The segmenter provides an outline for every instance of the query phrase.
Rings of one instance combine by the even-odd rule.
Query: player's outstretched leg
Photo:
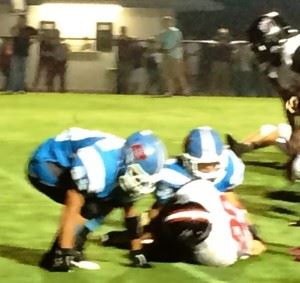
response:
[[[226,137],[227,143],[230,147],[233,152],[239,157],[240,157],[245,153],[252,151],[255,148],[250,144],[248,144],[240,143],[233,138],[230,134],[227,134]]]

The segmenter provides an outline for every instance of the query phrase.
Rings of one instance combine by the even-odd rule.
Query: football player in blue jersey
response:
[[[218,133],[210,127],[200,127],[192,129],[184,140],[183,153],[176,158],[167,160],[163,168],[160,173],[162,179],[157,183],[155,193],[156,200],[149,214],[150,221],[155,224],[154,220],[164,208],[168,206],[173,199],[177,191],[185,185],[195,180],[205,180],[211,182],[218,192],[223,194],[227,202],[231,205],[242,210],[246,211],[233,189],[243,183],[245,166],[241,159],[236,156],[235,153],[224,145]],[[254,238],[261,241],[258,235],[255,227],[251,222],[247,214],[245,214],[249,228]],[[147,232],[151,233],[154,228],[150,226],[145,226],[144,235],[147,239]],[[201,195],[201,190],[199,187],[199,195]]]
[[[155,217],[161,206],[167,203],[173,196],[176,191],[184,185],[189,182],[196,179],[203,179],[211,181],[220,192],[225,192],[234,205],[239,206],[240,204],[233,190],[234,188],[242,183],[244,178],[244,171],[245,167],[242,161],[236,156],[234,152],[224,146],[218,133],[213,129],[209,127],[199,127],[191,130],[185,139],[184,143],[183,154],[176,158],[167,160],[161,172],[162,181],[158,182],[155,194],[157,200],[152,209],[150,217]]]
[[[224,146],[218,133],[213,129],[209,127],[200,127],[191,130],[184,141],[184,152],[176,158],[167,160],[163,168],[160,172],[161,180],[157,183],[157,187],[155,191],[156,201],[150,212],[149,222],[144,227],[144,232],[143,239],[147,241],[152,239],[153,234],[157,234],[160,238],[163,232],[161,224],[161,215],[174,204],[174,199],[179,190],[198,180],[203,180],[225,199],[227,204],[244,213],[245,221],[253,239],[261,241],[249,219],[246,210],[240,202],[233,189],[243,182],[245,166],[241,160],[236,156],[234,152]],[[148,252],[146,247],[146,254],[154,252],[150,258],[151,261],[152,257],[164,260],[165,256],[173,258],[182,257],[180,250],[171,248],[172,252],[168,251],[164,256],[163,247],[170,247],[171,239],[175,240],[178,235],[180,235],[186,245],[187,238],[182,236],[181,224],[177,223],[174,231],[169,231],[168,240],[152,250],[152,246]],[[110,245],[124,247],[126,243],[126,233],[113,231],[107,234],[104,240],[104,245]],[[195,207],[195,202],[203,197],[209,202],[215,201],[199,186],[191,186],[193,193],[193,197],[190,201],[192,207]],[[186,222],[187,226],[197,226],[192,218]],[[218,213],[213,208],[212,213]],[[177,210],[183,211],[182,207]],[[187,256],[183,252],[183,257]],[[204,228],[200,223],[201,229]]]
[[[42,258],[40,266],[51,271],[69,271],[73,266],[72,262],[80,259],[85,236],[77,237],[79,233],[86,235],[95,226],[94,221],[98,225],[107,214],[115,207],[124,207],[125,222],[131,242],[130,256],[135,266],[147,267],[148,263],[141,251],[139,220],[138,214],[132,204],[143,194],[151,193],[155,189],[155,184],[159,179],[159,172],[165,161],[166,152],[163,143],[151,131],[147,130],[134,133],[125,140],[116,136],[97,131],[92,131],[79,128],[71,128],[56,136],[49,139],[40,145],[30,158],[28,165],[28,179],[35,188],[55,201],[64,205],[57,238],[51,248]]]

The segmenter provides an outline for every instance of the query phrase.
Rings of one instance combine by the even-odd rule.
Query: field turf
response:
[[[58,282],[87,283],[158,283],[162,282],[179,283],[183,282],[198,283],[257,283],[295,283],[300,282],[300,262],[295,262],[288,252],[289,246],[300,245],[300,228],[287,226],[289,221],[298,219],[300,212],[300,199],[299,186],[288,183],[285,179],[283,170],[269,168],[264,165],[273,162],[285,162],[287,157],[274,147],[259,150],[245,156],[246,162],[259,161],[259,166],[247,165],[245,183],[237,189],[238,194],[249,210],[254,222],[258,224],[261,236],[267,242],[268,250],[264,255],[239,262],[233,266],[225,268],[216,268],[177,263],[154,263],[151,269],[142,269],[130,268],[126,251],[102,247],[98,242],[98,236],[110,230],[122,228],[122,212],[117,210],[107,217],[105,224],[89,240],[86,253],[88,258],[101,264],[101,270],[97,271],[76,270],[71,273],[63,274],[46,272],[36,267],[41,255],[48,249],[56,231],[60,211],[60,207],[39,193],[28,184],[24,174],[27,160],[33,149],[43,140],[60,132],[68,127],[76,126],[102,130],[125,137],[134,131],[140,129],[151,129],[164,140],[171,155],[180,153],[182,139],[191,128],[202,125],[209,125],[216,128],[222,135],[228,132],[240,138],[255,130],[263,123],[279,123],[285,121],[279,99],[273,98],[194,97],[180,97],[162,98],[146,96],[98,95],[76,94],[42,94],[8,95],[0,94],[0,283],[54,283]],[[153,203],[150,196],[137,203],[141,211],[146,209]]]

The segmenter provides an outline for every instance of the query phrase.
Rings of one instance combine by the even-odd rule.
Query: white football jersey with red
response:
[[[212,225],[212,229],[208,237],[194,248],[194,254],[196,261],[204,265],[221,266],[227,266],[233,264],[242,256],[247,256],[250,254],[251,244],[253,239],[248,227],[248,224],[246,220],[246,210],[235,207],[227,200],[225,194],[218,191],[211,182],[202,180],[196,180],[184,186],[176,193],[177,201],[179,203],[195,202],[200,204],[207,212],[200,217],[206,215],[207,219]]]

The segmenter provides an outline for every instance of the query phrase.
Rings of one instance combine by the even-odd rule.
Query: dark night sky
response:
[[[300,29],[300,19],[299,15],[300,9],[300,0],[219,0],[219,2],[223,2],[225,6],[225,9],[221,11],[209,12],[186,12],[177,14],[179,25],[183,31],[185,37],[192,36],[201,39],[208,39],[213,37],[217,28],[222,26],[230,29],[233,36],[241,39],[245,37],[245,31],[250,24],[258,15],[275,10],[279,12],[289,25],[290,24],[292,27]]]

